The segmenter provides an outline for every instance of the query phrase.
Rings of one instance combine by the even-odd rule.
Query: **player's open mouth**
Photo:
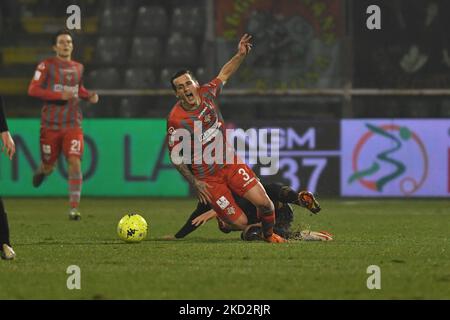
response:
[[[187,93],[186,96],[187,99],[191,101],[195,99],[193,94],[191,93]]]

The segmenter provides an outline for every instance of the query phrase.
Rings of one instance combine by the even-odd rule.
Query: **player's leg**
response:
[[[84,149],[83,131],[79,128],[75,128],[73,129],[68,129],[64,135],[63,142],[63,151],[68,163],[68,175],[69,197],[70,208],[69,217],[72,220],[77,220],[81,219],[81,215],[78,209],[81,197],[82,181],[81,159]]]
[[[224,223],[223,227],[225,228],[225,223],[227,228],[233,230],[243,230],[247,226],[248,222],[247,216],[237,204],[230,190],[226,184],[224,180],[218,179],[213,178],[211,179],[205,180],[211,187],[209,190],[212,197],[211,206],[217,214],[219,224],[219,228],[221,228],[220,222]]]
[[[305,191],[296,192],[288,186],[277,183],[271,183],[263,185],[272,201],[279,204],[276,208],[276,223],[273,231],[287,239],[310,241],[328,241],[333,240],[333,235],[325,231],[295,230],[297,231],[291,231],[291,224],[293,221],[293,211],[290,204],[295,204],[306,208],[314,214],[318,213],[321,209],[320,205],[311,192]],[[251,232],[248,232],[247,237],[251,237]]]
[[[294,219],[294,213],[292,209],[290,204],[277,202],[280,205],[276,209],[275,216],[276,214],[276,222],[274,228],[274,232],[279,235],[286,239],[291,238],[291,226]]]
[[[242,196],[253,204],[257,208],[259,219],[261,220],[264,239],[269,242],[284,242],[284,239],[273,233],[273,228],[275,224],[275,209],[273,203],[268,196],[263,186],[257,179],[253,171],[245,164],[236,164],[228,168],[227,182],[230,187],[237,195]]]
[[[15,253],[11,246],[10,242],[9,233],[9,227],[7,218],[7,214],[4,207],[2,199],[0,197],[0,254],[1,258],[7,260],[11,260],[15,258]]]
[[[273,202],[271,201],[261,183],[258,183],[249,190],[242,196],[254,204],[258,211],[258,214],[262,224],[262,230],[264,239],[269,242],[284,242],[285,240],[274,232],[275,220],[275,208]]]
[[[321,210],[320,204],[319,203],[311,192],[307,191],[302,191],[298,192],[294,191],[291,187],[277,183],[271,183],[263,185],[271,200],[275,202],[278,201],[281,203],[290,203],[298,205],[302,207],[306,208],[313,213],[316,214]]]
[[[60,131],[54,130],[50,130],[45,128],[41,128],[40,133],[40,146],[41,162],[34,174],[33,177],[32,183],[34,187],[39,187],[45,179],[45,177],[49,176],[53,171],[55,164],[60,153],[61,149],[62,136]]]
[[[80,159],[74,156],[70,156],[67,158],[68,168],[68,175],[69,197],[69,206],[70,204],[69,218],[72,220],[77,220],[81,219],[81,215],[78,209],[80,201],[81,195],[82,182],[81,163]]]

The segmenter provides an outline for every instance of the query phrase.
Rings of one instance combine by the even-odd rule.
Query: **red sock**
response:
[[[70,204],[71,208],[78,208],[80,200],[81,195],[82,179],[82,175],[81,173],[77,173],[75,174],[69,174],[69,194]]]
[[[266,238],[272,235],[273,233],[273,228],[275,224],[275,211],[273,210],[270,212],[268,212],[264,214],[259,213],[258,211],[258,215],[262,223],[262,228],[264,237]]]

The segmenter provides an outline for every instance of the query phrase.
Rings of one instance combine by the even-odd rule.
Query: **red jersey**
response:
[[[226,137],[225,124],[216,101],[221,91],[223,84],[221,80],[217,78],[207,84],[200,87],[199,92],[201,103],[196,109],[187,111],[183,108],[180,101],[175,104],[170,113],[167,120],[167,125],[169,153],[180,141],[174,142],[172,135],[179,129],[186,129],[191,135],[191,147],[190,164],[188,164],[194,176],[201,178],[215,174],[225,165],[226,151]],[[206,148],[210,150],[215,148],[223,150],[223,156],[221,160],[210,164],[205,163],[203,156]],[[201,143],[201,148],[195,148],[195,143]],[[195,132],[199,141],[194,143]],[[199,124],[201,124],[201,133],[198,132]],[[219,131],[222,139],[217,138]],[[235,156],[233,152],[233,161]]]
[[[81,127],[82,115],[79,105],[79,98],[88,99],[90,93],[84,88],[82,79],[84,68],[82,64],[75,61],[66,61],[53,57],[43,61],[38,65],[33,78],[29,86],[28,95],[41,99],[44,103],[41,114],[41,127],[57,130],[67,128]],[[70,91],[74,92],[74,98],[67,100],[62,100],[62,95],[63,91]]]

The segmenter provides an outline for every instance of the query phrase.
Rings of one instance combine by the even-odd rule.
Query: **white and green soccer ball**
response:
[[[141,216],[137,214],[127,214],[120,220],[117,227],[117,231],[119,238],[126,242],[139,242],[145,239],[147,235],[148,231],[148,225],[145,219]]]

